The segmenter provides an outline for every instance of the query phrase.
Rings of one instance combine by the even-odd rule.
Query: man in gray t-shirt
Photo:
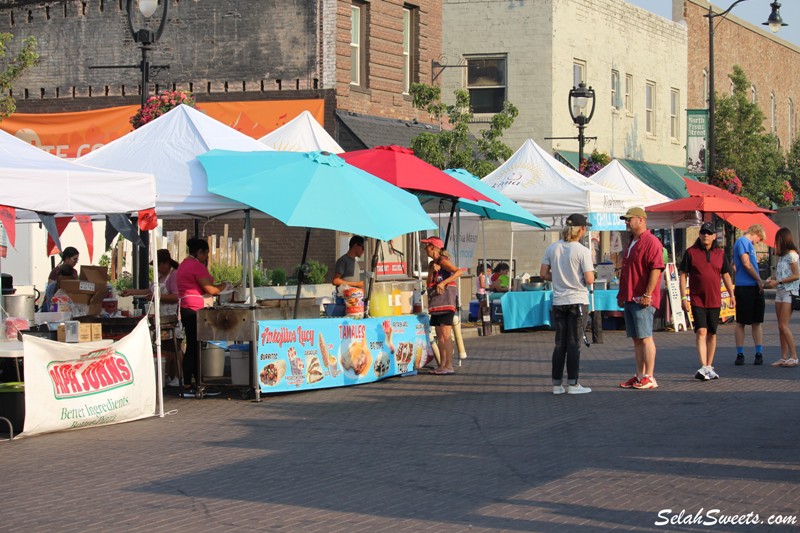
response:
[[[579,243],[590,225],[583,214],[572,214],[567,219],[559,241],[550,245],[545,252],[539,274],[543,279],[552,281],[553,291],[553,312],[556,332],[552,371],[553,394],[581,394],[591,392],[590,388],[583,387],[578,382],[580,349],[579,338],[583,322],[582,317],[587,313],[589,300],[587,286],[594,284],[594,268],[590,250]],[[562,384],[565,361],[567,365],[568,385],[566,391]]]
[[[340,286],[345,285],[363,289],[365,284],[361,280],[360,270],[357,263],[356,259],[363,255],[365,242],[363,237],[359,236],[354,236],[350,238],[348,252],[339,258],[335,265],[332,283],[337,288],[337,292],[340,293]]]

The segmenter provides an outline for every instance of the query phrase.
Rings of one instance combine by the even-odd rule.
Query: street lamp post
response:
[[[137,29],[134,25],[134,11],[133,6],[134,0],[127,0],[127,20],[129,30],[135,42],[140,44],[141,54],[141,61],[139,67],[141,74],[141,108],[145,107],[149,94],[149,86],[150,72],[152,67],[149,60],[149,54],[153,45],[160,37],[164,30],[168,16],[170,0],[164,0],[160,21],[156,30],[149,28],[147,22],[154,14],[158,7],[159,0],[137,0],[138,11],[146,19],[144,25]],[[149,278],[148,251],[149,247],[148,232],[143,230],[139,232],[144,247],[134,246],[133,255],[134,270],[133,275],[138,288],[145,288],[149,286]]]
[[[592,118],[595,108],[595,92],[591,86],[587,88],[584,82],[580,82],[578,86],[571,89],[569,93],[569,109],[572,120],[578,127],[579,154],[578,167],[579,172],[583,159],[583,151],[586,140],[583,131]],[[591,102],[591,107],[588,116],[584,115],[584,110]]]
[[[709,20],[709,71],[708,75],[709,85],[708,107],[709,111],[707,165],[708,177],[709,181],[715,174],[716,161],[715,116],[715,96],[714,73],[714,19],[718,17],[724,17],[737,5],[745,0],[737,0],[725,10],[719,13],[713,13],[713,6],[709,4],[708,14],[704,15]],[[781,3],[777,1],[773,1],[770,5],[771,11],[767,21],[762,24],[767,25],[773,33],[777,33],[781,27],[786,26],[781,17],[780,12]]]

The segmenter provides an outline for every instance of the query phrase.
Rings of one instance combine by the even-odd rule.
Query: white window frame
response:
[[[350,9],[351,32],[350,53],[351,64],[350,73],[350,84],[356,86],[361,86],[361,37],[362,33],[361,28],[363,21],[362,14],[363,12],[361,7],[356,5],[351,4]]]
[[[790,97],[788,100],[788,138],[791,145],[794,141],[795,132],[794,129],[794,119],[795,121],[794,112],[794,105],[793,101]]]
[[[625,83],[624,106],[626,111],[629,115],[633,114],[632,102],[633,84],[633,74],[626,74],[625,79]]]
[[[755,86],[756,85],[751,85],[751,103],[755,104],[756,102],[757,104],[757,90]]]
[[[776,134],[777,132],[777,117],[776,98],[774,93],[771,93],[770,95],[771,127],[771,133]]]
[[[611,105],[614,110],[620,110],[619,88],[620,90],[620,75],[618,70],[612,69],[611,74]]]
[[[647,79],[645,86],[645,105],[646,127],[646,134],[652,136],[656,136],[656,83]]]
[[[413,30],[412,25],[413,21],[412,10],[405,6],[403,9],[403,95],[409,94],[413,74],[412,55],[412,48]]]
[[[680,115],[679,113],[680,107],[680,91],[673,87],[670,92],[670,138],[674,140],[679,139],[679,131],[680,123],[679,119]]]
[[[586,62],[582,60],[574,59],[573,62],[573,87],[577,88],[581,82],[586,83]],[[580,113],[580,109],[573,105],[573,112],[574,116],[578,116]]]

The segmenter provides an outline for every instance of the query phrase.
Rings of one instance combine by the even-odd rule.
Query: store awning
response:
[[[349,151],[368,149],[383,145],[395,145],[409,148],[413,139],[423,132],[435,133],[441,130],[438,126],[409,121],[379,117],[337,110],[336,115],[338,133],[337,138],[338,143],[344,150]]]
[[[672,199],[689,197],[683,180],[684,172],[684,167],[652,163],[630,159],[617,158],[628,170],[650,187],[660,193]],[[574,168],[578,169],[578,153],[560,150],[556,152],[556,157],[560,159]]]

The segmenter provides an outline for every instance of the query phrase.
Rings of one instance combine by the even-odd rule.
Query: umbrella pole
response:
[[[255,402],[260,402],[260,387],[257,383],[258,367],[257,349],[258,343],[258,322],[255,318],[255,310],[256,302],[254,290],[254,271],[253,236],[251,218],[251,210],[245,210],[245,250],[247,254],[246,266],[249,272],[249,295],[248,299],[252,315],[251,323],[252,330],[251,335],[252,339],[249,350],[250,354],[250,380],[249,384],[254,390]]]
[[[676,254],[675,249],[675,228],[673,223],[671,226],[671,242],[672,262],[677,262]]]
[[[154,293],[154,326],[155,332],[154,336],[156,349],[157,367],[157,396],[159,409],[158,414],[159,417],[164,417],[163,384],[162,358],[161,341],[160,300],[160,285],[158,282],[158,273],[156,266],[155,279],[156,279]],[[156,230],[150,231],[151,242],[150,249],[151,253],[157,250]],[[176,363],[178,358],[176,353]],[[147,316],[143,319],[147,320]]]
[[[460,277],[457,281],[457,305],[453,325],[453,335],[458,352],[458,367],[462,365],[461,360],[467,359],[467,353],[464,345],[461,327],[461,284]],[[460,222],[460,211],[456,211],[456,243],[455,250],[456,264],[457,268],[461,268],[459,264],[461,243],[460,234],[461,229]]]
[[[294,308],[293,315],[293,319],[297,318],[299,303],[300,296],[304,274],[304,266],[306,262],[307,258],[307,253],[309,244],[310,236],[310,229],[307,229],[306,233],[300,270],[298,273],[298,282]]]
[[[367,290],[365,294],[365,307],[366,311],[365,316],[369,316],[370,309],[369,308],[369,303],[375,280],[377,275],[376,271],[377,271],[378,254],[381,244],[380,240],[376,239],[374,245],[374,250],[370,265],[370,274],[367,281]]]
[[[444,247],[446,250],[449,240],[451,227],[453,222],[454,214],[456,206],[456,201],[453,201],[452,203],[447,229],[445,236],[444,243]]]

